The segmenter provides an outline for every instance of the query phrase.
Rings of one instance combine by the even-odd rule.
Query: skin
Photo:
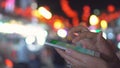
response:
[[[63,51],[59,49],[56,49],[61,56],[68,62],[71,64],[72,64],[72,68],[109,68],[107,64],[104,60],[99,59],[99,58],[88,55],[83,54],[79,53],[76,52],[76,51],[69,49],[67,50],[69,51]]]
[[[75,43],[80,42],[83,46],[85,48],[96,51],[96,52],[100,53],[100,56],[99,57],[87,55],[85,54],[79,53],[71,49],[67,49],[66,51],[61,50],[56,48],[57,52],[68,62],[73,65],[71,66],[74,68],[115,68],[120,67],[120,62],[114,51],[112,50],[109,43],[102,37],[102,33],[93,33],[89,31],[86,27],[82,26],[78,26],[73,28],[69,31],[68,35],[68,39],[72,41],[75,45]]]

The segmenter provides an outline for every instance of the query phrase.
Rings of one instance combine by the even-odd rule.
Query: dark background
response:
[[[117,11],[120,7],[120,0],[68,0],[71,8],[76,11],[77,11],[80,17],[82,13],[82,9],[84,5],[89,5],[91,7],[91,11],[93,11],[93,9],[98,9],[102,11],[105,11],[106,10],[108,5],[113,4],[116,8]],[[50,7],[52,13],[64,16],[65,17],[67,17],[61,9],[60,4],[60,0],[37,0],[38,5],[41,6],[46,6],[46,5]]]

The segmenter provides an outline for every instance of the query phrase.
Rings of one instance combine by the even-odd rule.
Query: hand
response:
[[[71,38],[73,43],[77,43],[80,42],[83,46],[84,47],[88,49],[89,49],[99,52],[101,57],[107,61],[118,61],[118,60],[117,56],[116,56],[114,51],[112,50],[110,44],[106,41],[108,40],[106,40],[102,37],[102,33],[94,33],[90,32],[87,28],[82,26],[77,26],[79,27],[75,27],[70,30],[68,36],[69,37]],[[78,35],[75,34],[76,32],[77,34]]]
[[[83,46],[84,47],[88,49],[90,49],[96,51],[100,53],[100,57],[99,58],[97,57],[89,56],[88,58],[88,55],[84,55],[84,58],[89,59],[90,59],[89,62],[90,65],[92,66],[97,65],[98,67],[102,65],[106,67],[107,67],[106,62],[111,68],[115,68],[119,66],[120,62],[118,58],[113,50],[111,50],[110,44],[102,37],[102,33],[94,33],[90,32],[87,28],[82,26],[77,26],[79,27],[75,27],[70,30],[68,34],[68,38],[72,40],[73,43],[77,43],[80,42]],[[68,59],[66,58],[64,57],[66,56],[68,55],[64,52],[59,50],[57,50],[60,55],[63,56],[63,58]],[[74,52],[70,54],[74,57],[71,58],[75,59],[78,55],[80,56],[80,53],[75,53],[75,51],[72,51]],[[71,61],[71,62],[74,66],[78,66],[81,62],[82,61],[78,61],[78,59],[76,59],[77,61],[75,62]],[[99,61],[100,65],[96,64],[96,60]],[[77,57],[82,60],[84,59]],[[87,60],[86,64],[88,62]],[[84,63],[83,66],[85,66]],[[95,60],[90,60],[93,59]],[[103,68],[102,66],[101,68]],[[93,63],[95,64],[92,64]]]
[[[99,58],[92,56],[79,53],[73,50],[69,49],[65,51],[58,49],[56,49],[59,54],[68,62],[71,64],[72,68],[109,68],[107,63],[103,60]]]

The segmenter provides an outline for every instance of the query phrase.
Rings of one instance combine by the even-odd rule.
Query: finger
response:
[[[103,59],[106,59],[106,60],[109,59],[110,60],[110,57],[112,59],[112,58],[115,58],[114,60],[116,60],[116,58],[115,58],[116,56],[115,53],[111,50],[111,48],[110,48],[110,44],[102,37],[102,33],[99,33],[97,37],[98,42],[100,42],[100,43],[97,43],[98,46],[97,47],[100,53],[101,52],[101,56]],[[103,42],[101,43],[101,42]],[[100,45],[100,46],[99,46]]]
[[[90,60],[88,61],[92,61],[94,57],[95,58],[97,58],[86,54],[79,53],[71,49],[67,49],[69,50],[66,50],[66,54],[67,54],[71,57],[83,62],[84,63],[89,63],[86,61]]]
[[[83,48],[84,48],[98,52],[99,52],[97,49],[97,48],[94,42],[88,39],[83,39],[82,41],[81,39],[77,45],[80,45],[81,44]]]
[[[68,37],[69,37],[73,38],[75,35],[75,33],[84,32],[85,31],[89,31],[86,27],[82,26],[78,26],[73,28],[68,32]]]
[[[61,50],[56,48],[57,52],[66,60],[70,63],[74,65],[84,66],[84,63],[81,61],[74,58],[70,56],[65,52]]]
[[[80,26],[75,27],[71,29],[69,33],[77,32],[81,31],[79,32],[90,31],[85,27],[80,25]]]
[[[82,47],[95,53],[92,54],[97,57],[100,57],[100,53],[96,46],[96,45],[93,41],[86,39],[82,40],[80,40],[80,44],[82,44]]]
[[[96,68],[97,67],[105,66],[105,68],[108,68],[106,67],[107,64],[106,63],[104,60],[102,60],[101,58],[95,57],[94,56],[86,55],[86,54],[78,53],[76,51],[69,49],[71,52],[67,52],[67,53],[72,53],[68,55],[71,56],[73,58],[77,59],[77,60],[81,60],[83,64],[84,63],[84,64],[87,64],[87,66],[86,65],[82,67],[89,68],[90,67],[90,68]],[[94,65],[95,63],[96,65]],[[98,65],[97,64],[98,64]],[[82,65],[81,66],[82,66]],[[86,67],[85,66],[86,66]],[[79,67],[78,67],[79,68]]]
[[[100,67],[102,65],[102,66],[107,63],[104,62],[104,61],[99,58],[87,55],[75,52],[76,51],[70,50],[72,52],[66,52],[66,53],[62,51],[60,53],[60,50],[58,50],[59,54],[63,56],[62,57],[71,63],[74,67],[72,68],[85,68],[91,66],[91,68],[95,67],[94,64],[94,63],[99,64],[95,66]],[[86,65],[87,63],[87,67]],[[102,63],[103,64],[101,64],[101,63]],[[100,63],[100,66],[99,65]]]
[[[74,59],[68,55],[67,54],[66,52],[61,50],[57,48],[56,47],[56,51],[66,60],[71,63],[73,62],[77,63],[75,62],[79,62],[75,59]]]
[[[82,44],[83,47],[87,49],[93,50],[97,52],[99,52],[99,50],[97,50],[96,44],[95,44],[97,40],[96,39],[96,38],[98,34],[99,33],[87,32],[83,32],[81,33],[80,33],[78,37],[76,37],[71,41],[75,44],[78,45]]]
[[[71,41],[74,43],[75,43],[82,39],[87,39],[96,38],[97,37],[97,33],[89,32],[83,32],[78,35],[80,36],[74,37],[75,38]]]
[[[82,32],[84,33],[80,33],[78,37],[76,37],[71,41],[74,43],[80,42],[83,44],[83,46],[87,47],[86,48],[94,50],[99,52],[104,55],[110,56],[114,54],[113,53],[110,49],[110,47],[106,40],[102,37],[102,32],[98,34],[99,33],[86,32]],[[91,41],[92,38],[96,38],[96,42],[97,42],[99,43],[95,44],[95,47],[94,45],[95,41],[93,44]],[[84,39],[86,40],[82,40],[83,39]],[[86,39],[88,39],[87,41]],[[83,41],[82,42],[81,41],[81,40]]]

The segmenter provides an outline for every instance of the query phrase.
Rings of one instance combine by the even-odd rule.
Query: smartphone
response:
[[[81,44],[80,43],[75,46],[66,42],[56,40],[52,40],[50,41],[45,43],[46,45],[51,46],[57,48],[61,48],[59,49],[66,50],[68,48],[72,49],[78,52],[90,55],[95,56],[95,52],[91,50],[83,48]]]

